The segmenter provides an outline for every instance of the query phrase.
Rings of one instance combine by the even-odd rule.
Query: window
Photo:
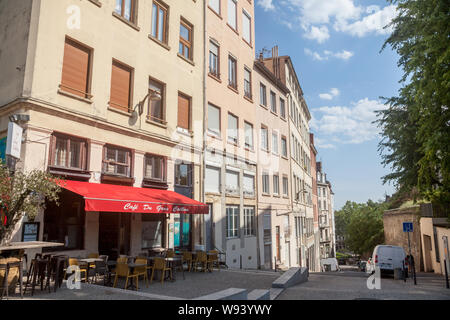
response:
[[[136,0],[116,0],[115,13],[119,15],[125,19],[133,23],[135,23],[136,17],[135,18],[136,12]]]
[[[255,236],[256,234],[255,212],[255,207],[244,207],[244,236]]]
[[[52,136],[52,158],[51,162],[53,166],[62,168],[84,170],[86,169],[87,149],[87,145],[86,141],[77,138],[56,134]]]
[[[267,105],[266,87],[265,85],[261,83],[260,86],[260,104],[266,107]]]
[[[243,39],[249,44],[251,44],[252,39],[251,38],[251,18],[244,10],[243,12]]]
[[[150,179],[160,181],[165,181],[166,179],[166,162],[165,158],[160,156],[154,155],[146,155],[144,164],[145,162],[144,174],[146,179]]]
[[[279,195],[279,176],[277,175],[273,175],[273,191],[274,195]]]
[[[265,127],[261,127],[261,148],[266,151],[270,150],[269,149],[268,140],[268,129]]]
[[[237,89],[237,72],[236,74],[237,68],[237,63],[236,59],[229,55],[228,62],[229,71],[228,69],[229,86],[235,89]]]
[[[245,175],[244,173],[243,182],[243,191],[245,196],[248,196],[253,197],[255,194],[255,180],[254,176],[250,175]]]
[[[228,193],[235,194],[239,194],[240,189],[239,188],[239,174],[240,173],[228,170],[227,169],[226,176],[226,192]]]
[[[285,119],[286,118],[286,114],[285,101],[284,99],[280,98],[280,114],[281,118]]]
[[[123,176],[127,177],[131,177],[131,155],[130,151],[111,146],[105,146],[104,150],[103,165],[103,173],[106,174]]]
[[[210,104],[208,106],[208,132],[214,135],[219,136],[220,136],[221,131],[220,120],[220,109]]]
[[[63,63],[61,84],[60,86],[61,90],[83,98],[91,98],[90,91],[91,65],[91,56],[92,50],[79,44],[76,42],[66,38],[65,45]]]
[[[275,93],[271,91],[270,93],[271,99],[271,111],[275,113],[277,113],[276,96],[276,94]]]
[[[227,218],[226,223],[226,232],[227,238],[234,238],[238,237],[239,219],[239,215],[240,207],[238,206],[227,206],[226,209],[226,214]]]
[[[251,78],[251,72],[249,69],[245,68],[244,69],[244,94],[246,98],[252,99],[252,95]]]
[[[148,119],[160,123],[165,123],[164,119],[165,119],[164,109],[163,107],[165,99],[165,85],[155,80],[150,79],[149,83],[149,87],[150,95],[152,92],[160,94],[161,100],[155,100],[149,99],[149,104]]]
[[[289,188],[288,177],[283,177],[283,196],[288,197],[289,195]]]
[[[191,129],[190,124],[191,101],[191,99],[187,96],[180,93],[178,95],[178,127],[185,130],[189,131]]]
[[[129,67],[115,60],[114,59],[112,67],[111,86],[110,101],[110,105],[115,108],[129,113],[132,103],[132,86],[133,70]]]
[[[221,180],[220,177],[221,170],[222,169],[208,166],[206,167],[205,186],[205,192],[219,193],[221,192],[220,183]]]
[[[228,114],[228,133],[227,131],[228,138],[228,142],[235,143],[233,144],[238,144],[238,118],[235,116],[231,114]]]
[[[192,185],[192,165],[190,164],[177,164],[175,167],[175,185],[180,186],[191,187]]]
[[[154,1],[153,3],[152,22],[152,36],[162,42],[167,44],[167,24],[168,12],[168,8],[158,2]]]
[[[288,156],[287,151],[288,153],[287,148],[287,141],[286,137],[283,136],[281,139],[281,148],[282,156],[287,158]]]
[[[278,152],[278,133],[274,132],[272,134],[272,151],[274,154],[278,154],[279,150]]]
[[[230,26],[234,29],[237,30],[237,5],[236,0],[228,0],[228,19],[227,21]]]
[[[215,11],[216,13],[220,15],[220,4],[221,0],[209,0],[209,7]]]
[[[262,178],[262,192],[265,194],[270,194],[270,186],[269,175],[267,173],[263,173]]]
[[[180,25],[180,37],[179,50],[179,54],[189,60],[192,60],[193,55],[192,54],[192,46],[193,28],[187,23],[181,20]]]
[[[218,78],[220,78],[219,69],[219,46],[214,43],[215,42],[210,41],[209,60],[209,73],[213,75]]]
[[[245,147],[249,149],[253,150],[253,125],[249,124],[250,123],[245,122],[244,127],[245,125]]]

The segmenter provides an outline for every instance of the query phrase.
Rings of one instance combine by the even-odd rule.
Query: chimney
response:
[[[263,55],[263,51],[261,51],[259,55],[259,61],[262,62],[264,57]]]
[[[316,167],[318,172],[322,172],[322,163],[321,162],[317,162]]]

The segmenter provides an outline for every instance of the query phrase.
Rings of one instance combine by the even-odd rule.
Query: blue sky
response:
[[[335,192],[335,208],[340,209],[347,200],[362,202],[383,199],[385,193],[392,194],[394,189],[393,185],[382,185],[381,177],[388,172],[390,168],[383,168],[377,147],[380,140],[379,131],[371,122],[376,119],[374,111],[385,107],[379,96],[391,96],[397,93],[402,72],[397,66],[398,56],[388,48],[380,54],[381,47],[391,31],[383,28],[395,14],[395,7],[383,0],[256,0],[255,16],[256,30],[256,48],[257,54],[263,48],[270,49],[275,45],[279,45],[279,54],[291,56],[302,86],[306,101],[313,117],[310,126],[316,137],[316,146],[319,150],[318,161],[322,161],[326,172]]]

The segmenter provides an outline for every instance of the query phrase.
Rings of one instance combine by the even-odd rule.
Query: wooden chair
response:
[[[207,261],[208,268],[211,272],[213,269],[215,265],[220,272],[220,267],[219,256],[218,258],[219,252],[216,250],[212,250],[207,253],[209,254],[207,260]]]
[[[13,291],[10,287],[12,283],[18,282],[20,286],[20,294],[23,299],[23,295],[22,278],[21,280],[22,272],[22,260],[14,258],[10,258],[8,259],[2,259],[2,262],[0,264],[0,276],[1,280],[0,287],[0,301],[6,293],[6,297],[9,298],[9,294],[10,290]],[[15,291],[16,286],[12,287]]]
[[[197,271],[198,267],[200,267],[200,271],[206,272],[208,265],[207,255],[205,251],[197,251],[196,260],[195,258],[194,266],[194,270]]]
[[[158,257],[154,259],[154,260],[150,282],[151,283],[152,283],[155,271],[156,270],[162,271],[161,272],[161,284],[163,284],[165,275],[165,272],[169,271],[170,273],[170,277],[172,280],[172,269],[167,266],[167,263],[165,259],[163,258],[158,258]]]
[[[193,257],[192,252],[183,252],[183,265],[185,261],[187,265],[187,270],[190,271],[191,271],[193,262]]]
[[[139,281],[139,276],[143,276],[144,281],[146,282],[146,286],[148,287],[148,268],[147,264],[148,262],[146,258],[136,258],[135,263],[136,264],[145,264],[145,266],[141,267],[136,267],[134,271],[134,275],[137,275],[137,281]]]
[[[136,287],[138,290],[138,275],[136,274],[130,274],[130,271],[127,263],[119,263],[116,265],[115,274],[115,278],[113,287],[115,288],[117,285],[118,279],[119,277],[124,278],[126,278],[125,286],[124,289],[127,289],[128,285],[128,282],[131,277],[131,279],[135,278],[136,280]]]

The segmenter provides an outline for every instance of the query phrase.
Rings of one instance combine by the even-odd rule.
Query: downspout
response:
[[[204,47],[203,56],[203,113],[202,136],[203,145],[202,158],[202,166],[201,170],[202,174],[201,195],[202,202],[205,203],[206,198],[205,195],[205,190],[206,160],[206,134],[205,125],[207,120],[206,115],[207,108],[206,107],[207,102],[206,95],[206,56],[207,58],[206,52],[207,48],[206,43],[207,36],[206,31],[206,1],[203,1],[203,43]],[[203,236],[205,247],[206,245],[207,233],[205,221],[204,217],[202,217],[201,226],[203,225]],[[212,226],[213,221],[210,221]]]

